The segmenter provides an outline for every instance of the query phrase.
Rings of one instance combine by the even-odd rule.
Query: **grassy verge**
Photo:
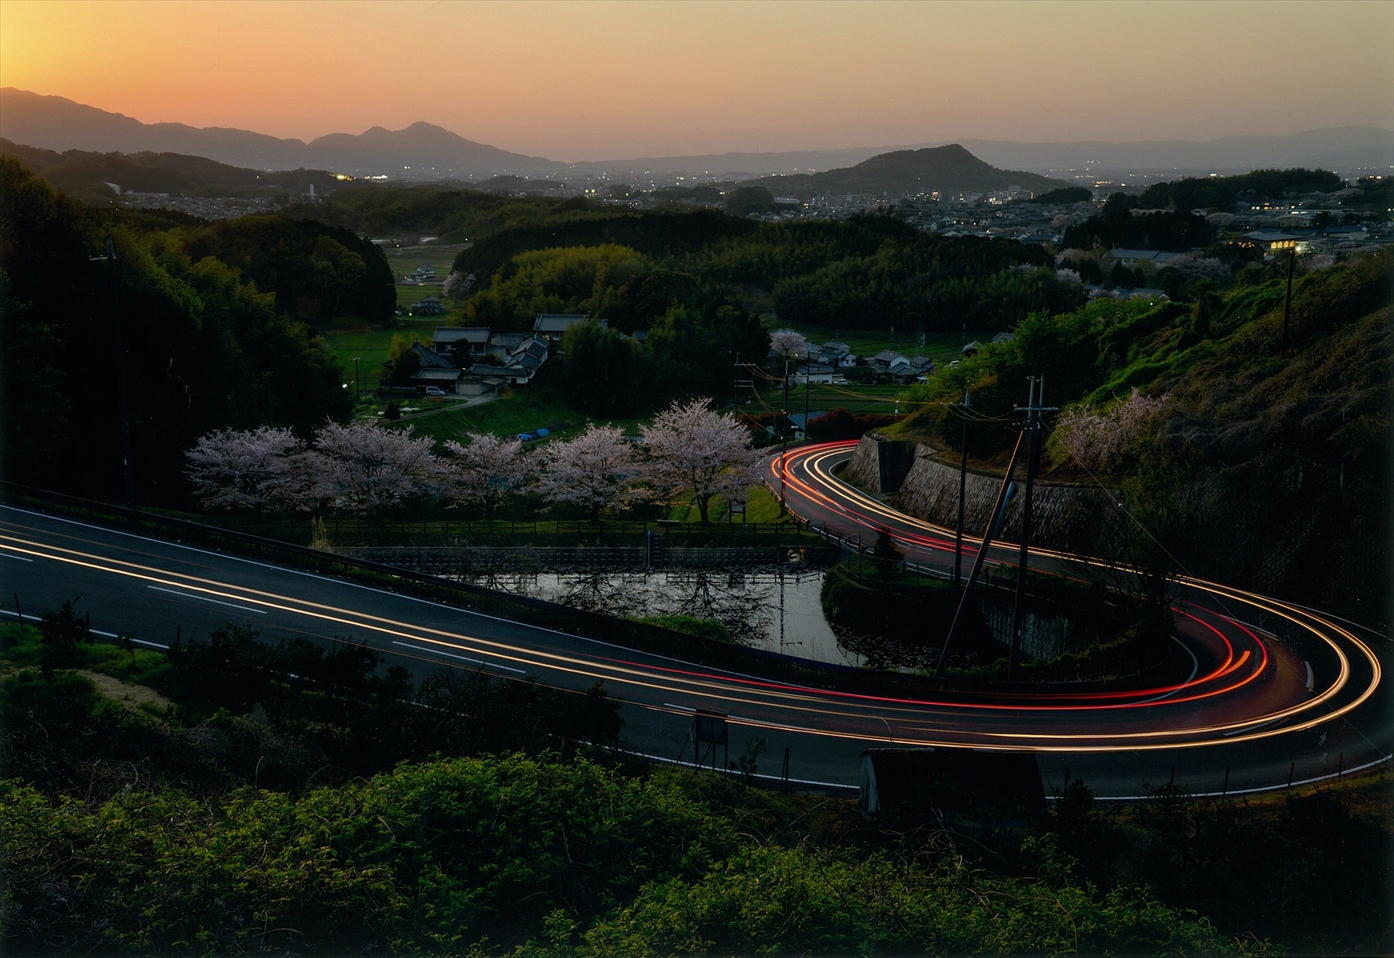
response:
[[[134,685],[147,686],[158,685],[168,670],[168,660],[164,653],[138,647],[124,648],[116,641],[97,637],[94,642],[78,645],[78,668],[106,675]],[[40,632],[36,626],[10,622],[0,625],[0,658],[17,669],[38,667],[40,658]]]

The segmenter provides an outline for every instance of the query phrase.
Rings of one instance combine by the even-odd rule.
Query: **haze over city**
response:
[[[143,121],[238,128],[305,140],[326,134],[431,122],[473,140],[563,161],[744,151],[776,151],[985,139],[1130,141],[1292,133],[1327,126],[1394,126],[1394,4],[1380,2],[1090,3],[722,3],[206,2],[194,4],[0,1],[0,84],[71,99]]]

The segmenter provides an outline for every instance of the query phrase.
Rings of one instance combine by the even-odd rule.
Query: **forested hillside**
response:
[[[1192,304],[1103,301],[1056,316],[1036,315],[1017,327],[1012,343],[996,345],[911,391],[908,400],[926,404],[906,425],[906,432],[957,449],[961,427],[944,406],[972,388],[974,406],[986,415],[1007,417],[1026,395],[1026,376],[1045,375],[1050,404],[1068,406],[1054,440],[1055,460],[1062,473],[1120,488],[1187,571],[1338,609],[1369,622],[1383,621],[1390,568],[1391,412],[1394,398],[1394,265],[1387,253],[1306,272],[1295,283],[1290,317],[1284,322],[1285,283],[1279,277],[1222,293],[1203,289]],[[1005,449],[1012,431],[1000,426],[975,429],[970,441],[981,456]],[[1116,445],[1115,454],[1088,463],[1070,453],[1069,430],[1094,429],[1083,448]],[[1128,419],[1125,414],[1131,389],[1160,401],[1144,417]]]
[[[182,456],[195,437],[212,428],[274,423],[307,430],[349,409],[341,371],[310,323],[346,313],[377,321],[390,320],[392,287],[381,253],[350,234],[313,224],[266,216],[210,226],[190,224],[187,217],[94,210],[66,199],[12,160],[0,159],[0,310],[4,317],[0,354],[4,478],[82,494],[122,499],[122,433],[128,429],[135,489],[143,501],[179,501],[183,495]]]

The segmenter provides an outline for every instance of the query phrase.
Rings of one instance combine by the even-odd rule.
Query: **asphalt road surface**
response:
[[[322,576],[9,507],[0,507],[0,591],[7,616],[29,620],[74,598],[99,632],[131,635],[141,644],[162,648],[179,636],[199,639],[230,622],[249,626],[271,641],[295,636],[367,644],[420,675],[445,667],[479,670],[504,680],[535,680],[558,688],[583,691],[598,683],[621,707],[625,748],[662,761],[727,764],[759,744],[758,775],[833,789],[855,789],[862,750],[890,745],[1036,751],[1049,795],[1070,778],[1083,778],[1099,797],[1132,797],[1169,781],[1198,793],[1267,788],[1343,774],[1390,757],[1391,727],[1380,662],[1389,641],[1301,607],[1206,583],[1190,583],[1178,609],[1184,641],[1194,650],[1195,669],[1188,681],[1138,692],[1083,695],[877,697],[793,685],[711,668]],[[887,522],[886,513],[858,517],[855,491],[814,473],[832,462],[816,458],[837,446],[795,451],[773,468],[787,468],[791,508],[826,523]],[[902,516],[896,533],[906,545],[942,558],[942,533]],[[724,751],[693,744],[697,710],[723,715],[729,741]],[[805,500],[795,503],[794,482],[806,484]]]

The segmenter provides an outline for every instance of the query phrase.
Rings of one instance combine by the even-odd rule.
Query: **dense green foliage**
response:
[[[1126,490],[1133,511],[1160,523],[1153,531],[1192,572],[1298,597],[1374,620],[1386,614],[1371,597],[1381,594],[1391,560],[1388,531],[1392,388],[1388,371],[1394,361],[1394,264],[1381,253],[1297,277],[1285,350],[1283,346],[1284,281],[1277,277],[1187,304],[1097,301],[1080,310],[1053,316],[1035,315],[1018,326],[1012,342],[993,345],[907,393],[906,400],[920,405],[904,429],[957,450],[962,424],[945,408],[970,388],[981,421],[969,427],[970,451],[978,456],[1001,456],[1012,440],[1011,411],[1026,394],[1026,375],[1044,375],[1051,404],[1107,404],[1136,388],[1167,399],[1151,430],[1132,446],[1120,474],[1106,477]]]
[[[171,790],[132,789],[97,803],[51,798],[16,782],[2,787],[0,819],[9,865],[4,927],[13,951],[206,954],[248,949],[316,953],[390,949],[393,953],[503,953],[531,938],[524,951],[558,954],[751,953],[932,953],[999,952],[1220,954],[1237,950],[1210,926],[1134,891],[1100,891],[1054,869],[1039,876],[992,878],[940,854],[928,861],[769,842],[789,826],[762,824],[777,803],[746,792],[739,812],[702,798],[702,780],[667,771],[629,779],[580,759],[565,765],[513,756],[403,766],[386,775],[293,796],[245,789],[203,803]],[[752,826],[768,836],[749,846]]]
[[[343,318],[380,325],[390,325],[396,300],[392,275],[380,247],[350,231],[330,227],[307,220],[292,220],[279,216],[252,216],[182,231],[172,238],[195,263],[210,256],[239,271],[244,281],[254,283],[259,290],[274,294],[277,313],[317,324]]]
[[[227,626],[203,641],[177,643],[168,656],[136,666],[136,651],[114,657],[84,650],[83,662],[145,682],[164,697],[167,708],[150,712],[125,710],[100,697],[87,679],[59,670],[44,678],[25,670],[0,683],[0,757],[8,775],[20,776],[48,792],[97,795],[141,781],[163,782],[200,794],[243,784],[292,789],[378,773],[404,761],[419,761],[438,754],[467,755],[514,750],[567,752],[578,742],[614,743],[620,721],[602,693],[568,694],[525,681],[496,681],[474,672],[444,671],[415,683],[400,667],[382,671],[382,656],[363,647],[340,643],[328,647],[301,640],[269,644],[245,629]],[[5,655],[16,661],[44,664],[44,645],[13,628],[5,636]]]
[[[322,341],[305,324],[277,311],[274,301],[232,266],[211,256],[193,260],[179,232],[144,232],[142,218],[106,217],[59,196],[13,161],[0,158],[0,310],[5,318],[0,334],[0,408],[4,408],[2,460],[8,479],[100,497],[121,498],[122,378],[125,383],[135,486],[141,499],[180,497],[182,454],[196,436],[216,427],[279,423],[305,429],[348,410],[341,374]],[[109,230],[115,260],[93,260],[103,253]],[[299,227],[286,225],[283,231],[302,237]]]
[[[1054,204],[1088,202],[1093,199],[1093,191],[1086,187],[1063,187],[1042,193],[1030,199],[1014,202],[1041,204]]]
[[[1309,193],[1331,193],[1342,189],[1345,183],[1338,175],[1327,171],[1294,168],[1286,170],[1266,169],[1235,176],[1188,178],[1155,184],[1145,189],[1137,201],[1143,209],[1168,209],[1178,211],[1201,209],[1233,212],[1235,204],[1241,200],[1260,202]]]
[[[1285,952],[1302,955],[1388,954],[1394,942],[1394,916],[1390,909],[1390,891],[1394,883],[1394,832],[1389,813],[1390,779],[1387,771],[1358,791],[1337,788],[1253,802],[1234,798],[1221,801],[1201,801],[1174,786],[1157,786],[1145,802],[1116,812],[1103,809],[1082,782],[1073,782],[1054,807],[1052,828],[1061,851],[1078,861],[1076,874],[1083,880],[1109,886],[1117,882],[1145,882],[1163,902],[1187,902],[1228,932],[1269,939]]]
[[[569,200],[538,221],[511,227],[476,240],[457,256],[453,268],[462,273],[474,273],[482,279],[492,276],[517,255],[546,247],[618,245],[628,247],[647,257],[661,259],[695,252],[726,239],[751,234],[756,228],[750,221],[710,211],[658,213],[636,213],[596,207]]]
[[[590,311],[624,331],[648,328],[667,307],[730,302],[733,294],[759,290],[772,299],[782,322],[845,327],[921,329],[1002,328],[1034,309],[1066,308],[1079,293],[1056,282],[1050,272],[1019,272],[1013,267],[1047,267],[1049,260],[1042,250],[1006,241],[931,237],[888,215],[864,215],[844,221],[761,225],[704,211],[666,214],[595,214],[498,232],[460,252],[453,268],[480,276],[482,290],[469,302],[467,321],[518,329],[538,311]],[[578,247],[594,251],[576,257],[607,257],[605,265],[585,271],[579,259],[562,265],[555,247]]]
[[[1134,213],[1139,209],[1148,209],[1138,199],[1117,192],[1109,198],[1100,213],[1081,223],[1072,224],[1065,229],[1063,245],[1070,248],[1088,248],[1096,246],[1134,248],[1153,250],[1183,251],[1209,244],[1216,235],[1213,227],[1202,217],[1190,212],[1189,206],[1176,211]]]
[[[874,429],[885,426],[900,419],[899,415],[871,414],[856,415],[841,406],[811,420],[806,424],[806,434],[808,438],[820,441],[842,440],[857,438]]]

